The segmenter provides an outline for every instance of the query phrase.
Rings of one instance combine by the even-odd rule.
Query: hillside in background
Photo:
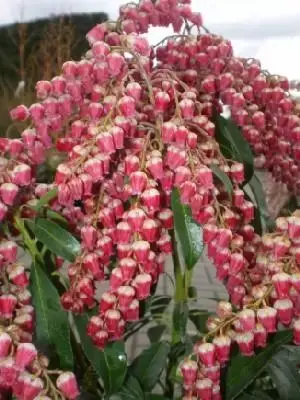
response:
[[[72,59],[78,60],[89,47],[85,38],[86,33],[96,24],[107,20],[108,16],[104,13],[93,13],[91,14],[79,14],[56,16],[46,19],[42,19],[27,23],[18,23],[0,27],[0,136],[5,135],[10,124],[8,114],[8,110],[13,106],[22,102],[26,104],[31,104],[34,100],[34,85],[37,80],[48,79],[60,73],[61,66],[64,61]],[[25,90],[20,94],[18,98],[15,98],[14,94],[20,80],[26,82]],[[15,135],[15,128],[8,133]]]

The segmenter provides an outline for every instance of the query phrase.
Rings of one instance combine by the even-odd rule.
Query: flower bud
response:
[[[174,222],[173,218],[173,214],[172,210],[165,208],[167,209],[163,209],[157,214],[157,218],[162,222],[164,228],[168,229],[169,230],[173,228]]]
[[[291,300],[289,299],[279,299],[275,301],[274,306],[274,307],[277,311],[278,318],[279,322],[286,326],[289,326],[292,320],[293,316],[293,304]]]
[[[196,381],[195,388],[197,395],[200,399],[207,400],[211,400],[212,398],[212,392],[213,382],[209,379],[207,378],[203,378],[205,379],[199,379]]]
[[[108,292],[104,292],[101,297],[99,307],[99,313],[103,313],[109,309],[112,309],[116,303],[117,301],[117,297],[112,293]]]
[[[252,356],[254,353],[254,334],[251,332],[245,332],[241,333],[237,333],[235,336],[235,340],[237,343],[239,347],[240,352],[245,356]]]
[[[136,296],[138,300],[142,300],[147,298],[150,294],[152,279],[150,274],[145,273],[143,274],[139,274],[137,275],[132,283],[136,290]]]
[[[291,279],[289,275],[283,272],[273,275],[272,280],[273,283],[277,294],[279,298],[284,298],[288,297],[291,285]]]
[[[0,359],[6,358],[9,354],[12,343],[12,340],[10,336],[5,332],[1,332],[0,335]]]
[[[17,347],[15,359],[15,363],[17,368],[22,371],[23,370],[37,357],[37,351],[35,347],[32,343],[22,343],[17,346]]]
[[[12,269],[9,273],[9,280],[13,282],[16,286],[21,287],[26,287],[29,283],[29,281],[23,265],[18,265]]]
[[[139,319],[139,303],[137,299],[134,299],[128,306],[125,312],[124,313],[124,317],[126,321],[138,321]]]
[[[135,296],[135,291],[133,287],[126,285],[128,286],[120,286],[117,290],[118,300],[120,309],[123,311],[127,310],[128,307],[130,303],[131,303]]]
[[[5,294],[0,296],[0,314],[3,318],[8,319],[12,318],[13,314],[14,311],[17,304],[17,298],[14,296],[10,294]]]
[[[158,223],[155,220],[151,219],[145,219],[142,226],[141,233],[141,234],[145,240],[151,243],[156,241],[158,237],[159,229]]]
[[[255,326],[255,312],[252,310],[248,309],[244,309],[238,313],[239,322],[240,322],[242,330],[245,331],[250,331],[254,330]]]
[[[202,343],[197,345],[196,346],[196,352],[201,362],[206,366],[210,366],[214,365],[215,361],[216,354],[215,353],[215,348],[214,344],[210,343]]]
[[[259,309],[257,312],[257,318],[258,322],[262,324],[265,328],[268,333],[272,333],[276,332],[277,328],[277,310],[271,307],[266,307]]]
[[[171,100],[169,95],[165,92],[158,92],[155,96],[154,100],[155,102],[155,111],[157,112],[164,113],[169,105]]]
[[[261,323],[257,323],[254,330],[254,337],[255,347],[259,347],[263,348],[266,347],[267,343],[267,338],[268,334],[265,328]]]
[[[5,388],[10,389],[11,387],[15,382],[17,378],[18,372],[15,365],[15,361],[11,356],[7,358],[2,359],[4,360],[0,360],[0,387],[4,387]]]
[[[112,270],[110,278],[110,286],[112,290],[116,290],[123,284],[124,280],[124,279],[121,268],[117,267]]]
[[[14,203],[16,198],[19,191],[19,189],[17,185],[13,183],[4,183],[0,185],[0,196],[3,203],[9,206],[12,206]]]
[[[224,363],[228,361],[230,356],[231,343],[231,339],[227,336],[221,335],[223,336],[217,336],[213,339],[213,343],[215,347],[216,356],[217,360],[221,363]]]
[[[163,162],[161,157],[152,157],[146,162],[146,166],[149,172],[150,172],[154,179],[160,179],[163,177],[164,173],[163,166]]]
[[[71,372],[64,372],[57,378],[56,383],[57,388],[61,391],[66,398],[72,400],[76,399],[79,395],[79,391],[75,375]]]
[[[138,240],[140,241],[135,241],[132,245],[132,249],[137,262],[142,263],[148,260],[150,248],[150,243],[146,241]]]
[[[42,391],[44,387],[44,383],[43,382],[40,378],[36,377],[33,375],[26,372],[22,372],[18,377],[15,383],[13,388],[14,394],[18,397],[22,397],[28,399],[26,400],[31,400],[36,399],[36,395],[37,397]]]
[[[196,382],[198,367],[197,362],[192,360],[186,360],[181,364],[180,369],[183,379],[184,385],[190,386],[194,384]]]
[[[118,325],[121,319],[121,315],[119,311],[117,310],[107,310],[105,313],[105,321],[108,332],[113,333],[115,333],[118,329]]]
[[[146,217],[146,215],[144,211],[142,209],[138,208],[134,208],[129,211],[127,216],[127,220],[131,227],[134,232],[140,232],[144,221]]]

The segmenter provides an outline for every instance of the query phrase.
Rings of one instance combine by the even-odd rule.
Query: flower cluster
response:
[[[25,400],[56,398],[61,395],[68,399],[75,399],[79,393],[75,377],[72,372],[52,371],[48,369],[49,360],[39,353],[32,341],[34,330],[34,309],[31,304],[31,296],[28,289],[29,281],[27,272],[23,264],[17,262],[17,246],[15,242],[10,240],[2,240],[0,244],[0,265],[1,269],[0,304],[0,394],[11,391],[18,399]],[[57,375],[56,385],[52,384],[50,377]]]
[[[233,311],[231,296],[231,302],[220,301],[217,308],[217,315],[209,320],[207,325],[208,333],[201,342],[195,345],[194,353],[190,358],[185,360],[180,367],[187,399],[199,396],[201,399],[214,400],[221,399],[220,392],[220,368],[229,361],[231,350],[234,344],[238,346],[240,352],[245,356],[253,356],[256,348],[264,348],[267,344],[268,336],[283,327],[293,327],[293,340],[296,345],[300,345],[300,305],[299,301],[300,281],[300,274],[299,269],[300,263],[299,250],[300,236],[300,220],[299,213],[298,212],[287,218],[281,217],[276,220],[277,229],[274,233],[264,235],[256,244],[256,253],[244,281],[239,283],[239,287],[243,289],[242,303]]]
[[[128,321],[139,320],[140,301],[147,298],[163,270],[166,255],[172,252],[173,214],[171,208],[171,195],[174,190],[178,191],[182,203],[190,207],[194,219],[202,226],[208,254],[216,267],[217,277],[225,282],[231,303],[221,303],[217,317],[210,322],[209,341],[198,344],[195,350],[197,361],[190,359],[181,366],[187,398],[220,399],[219,384],[220,365],[228,360],[232,341],[237,342],[243,354],[251,355],[255,346],[265,346],[267,334],[275,330],[278,322],[289,326],[293,315],[297,316],[299,217],[295,215],[286,220],[278,220],[278,230],[274,235],[261,237],[256,234],[251,224],[254,217],[254,205],[245,198],[241,185],[245,182],[244,164],[224,158],[215,137],[214,114],[222,111],[223,105],[229,105],[232,117],[255,152],[257,167],[267,167],[276,179],[286,184],[290,191],[299,193],[300,121],[296,108],[288,93],[288,81],[282,77],[266,75],[257,60],[247,60],[234,57],[230,41],[203,31],[201,14],[192,12],[189,0],[142,0],[136,5],[121,6],[119,20],[95,26],[87,35],[90,48],[82,60],[64,62],[61,74],[50,81],[39,81],[36,86],[37,102],[28,108],[22,104],[11,111],[12,119],[20,121],[31,120],[31,125],[22,132],[20,139],[0,139],[0,222],[14,222],[15,210],[19,207],[21,217],[35,214],[31,207],[42,196],[56,186],[58,195],[49,204],[53,210],[60,213],[69,221],[70,227],[81,239],[81,252],[68,267],[69,287],[61,298],[63,306],[74,313],[81,313],[84,309],[98,307],[98,314],[90,319],[87,330],[96,346],[101,349],[109,342],[122,337]],[[4,232],[0,239],[0,266],[3,262],[0,301],[1,327],[5,349],[3,363],[8,363],[11,386],[16,396],[29,400],[44,391],[43,380],[49,381],[47,366],[32,344],[33,308],[29,304],[28,275],[23,266],[16,263],[17,245],[11,238],[16,232]],[[65,160],[58,165],[53,184],[36,183],[36,166],[44,162],[48,150],[54,147],[65,155]],[[183,27],[186,32],[166,39],[153,49],[142,35],[152,26],[167,26],[171,24],[177,33]],[[78,391],[73,374],[60,372],[56,389],[69,399],[75,398]],[[216,166],[227,176],[234,188],[231,194],[213,174]],[[23,398],[17,383],[22,378],[38,391]],[[109,288],[98,299],[96,295],[97,283],[109,279]],[[24,342],[27,360],[20,371],[18,349],[24,349]],[[299,342],[299,323],[295,322],[295,343]],[[0,382],[6,380],[6,370],[0,367]],[[232,305],[239,311],[233,314]]]

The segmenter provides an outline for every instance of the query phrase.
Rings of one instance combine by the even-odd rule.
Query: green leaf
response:
[[[273,228],[274,226],[274,221],[270,217],[268,212],[266,203],[265,196],[261,182],[258,177],[254,174],[251,180],[243,188],[247,198],[256,206],[255,209],[254,226],[256,232],[260,234],[264,232]]]
[[[46,213],[47,218],[51,219],[56,220],[62,224],[62,225],[66,227],[68,226],[68,222],[61,214],[54,211],[50,209],[48,209],[47,208]]]
[[[226,119],[220,115],[214,115],[214,121],[216,128],[216,138],[220,146],[220,149],[223,155],[227,158],[240,162],[244,164],[246,182],[252,178],[253,172],[253,154],[249,144],[244,138],[241,131],[235,123],[231,119]]]
[[[131,372],[138,380],[142,387],[144,391],[151,391],[154,386],[156,385],[157,381],[161,374],[167,363],[167,359],[170,349],[169,343],[163,341],[163,342],[153,344],[151,347],[143,351],[133,362],[130,368]]]
[[[148,337],[151,343],[154,343],[160,341],[161,338],[167,327],[163,324],[159,324],[159,325],[149,328],[147,332]]]
[[[281,400],[299,400],[300,396],[300,375],[298,369],[299,357],[295,357],[293,353],[286,348],[282,348],[280,352],[275,355],[269,363],[267,367],[268,372],[276,386],[278,392]]]
[[[106,395],[117,393],[123,385],[127,370],[127,358],[123,342],[115,342],[107,345],[103,351],[99,351],[94,345],[86,332],[86,328],[89,318],[88,314],[74,316],[74,320],[80,339],[84,353],[92,365],[97,374],[102,380]]]
[[[249,182],[249,186],[250,186],[255,199],[255,201],[260,210],[261,213],[266,219],[269,215],[268,214],[264,191],[261,182],[255,173]]]
[[[208,331],[207,330],[206,323],[209,316],[213,314],[211,313],[206,310],[191,309],[189,312],[189,318],[193,323],[197,329],[200,333],[204,333]]]
[[[233,186],[231,181],[229,177],[215,164],[211,164],[210,167],[210,168],[215,176],[222,182],[225,187],[226,190],[229,195],[230,199],[232,198]]]
[[[176,303],[174,308],[172,317],[173,319],[173,328],[177,338],[179,342],[180,341],[185,337],[189,311],[188,305],[186,301],[181,301],[177,303]]]
[[[233,357],[228,367],[225,379],[226,385],[226,400],[231,400],[235,399],[254,381],[257,376],[259,376],[273,356],[279,352],[281,348],[281,346],[290,342],[292,338],[292,331],[287,330],[275,334],[269,342],[268,346],[264,349],[258,351],[256,356],[250,357],[245,357],[239,354]]]
[[[121,391],[114,395],[109,398],[111,400],[144,400],[145,398],[143,390],[139,382],[134,376],[130,375],[126,379]]]
[[[79,400],[97,400],[100,398],[94,394],[84,391],[81,391],[81,392],[78,398],[76,399]]]
[[[169,359],[173,362],[177,360],[179,358],[185,355],[187,355],[191,353],[193,349],[193,343],[190,336],[186,335],[186,336],[182,342],[176,343],[172,345],[171,350],[169,355]]]
[[[61,367],[72,369],[73,367],[73,356],[70,339],[70,330],[68,318],[68,314],[62,309],[58,292],[47,275],[43,270],[40,265],[33,263],[31,267],[30,280],[30,288],[32,295],[33,304],[35,308],[36,326],[36,339],[38,344],[42,347],[46,345],[53,345],[60,359]]]
[[[292,214],[295,211],[299,208],[298,200],[296,196],[292,195],[290,198],[284,206],[283,209],[286,213],[288,215]]]
[[[177,189],[173,189],[171,202],[174,215],[175,228],[180,242],[182,251],[186,266],[188,269],[192,269],[198,261],[203,251],[204,246],[202,239],[202,228],[192,219],[190,207],[186,206],[181,203],[179,194]]]
[[[80,251],[80,243],[66,230],[54,222],[41,218],[37,218],[35,225],[35,234],[38,240],[44,244],[50,251],[59,256],[71,262],[73,262],[75,258]]]
[[[246,393],[243,394],[236,399],[239,400],[275,400],[274,397],[271,397],[267,394],[262,391],[258,391],[258,390],[250,394]]]
[[[43,196],[40,198],[36,205],[36,206],[37,211],[40,211],[42,207],[43,207],[49,203],[52,200],[57,197],[58,188],[54,188],[48,192]]]
[[[164,295],[158,295],[160,296],[156,296],[152,297],[151,302],[151,304],[149,308],[152,315],[153,316],[159,315],[161,316],[166,310],[170,303],[172,299],[170,296]]]

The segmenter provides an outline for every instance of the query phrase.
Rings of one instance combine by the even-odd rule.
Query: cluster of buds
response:
[[[300,346],[300,256],[300,215],[296,211],[292,216],[285,218],[281,217],[276,220],[277,229],[274,233],[264,235],[256,247],[256,256],[252,266],[248,270],[247,279],[244,283],[244,291],[243,304],[233,310],[232,302],[222,301],[218,304],[216,316],[208,320],[207,326],[208,332],[201,342],[196,344],[193,355],[181,363],[180,372],[183,378],[186,399],[197,398],[212,400],[221,399],[220,390],[220,368],[229,361],[232,347],[236,345],[243,356],[254,356],[256,348],[264,348],[267,344],[268,336],[285,327],[293,328],[293,343]]]
[[[54,371],[48,370],[48,359],[39,354],[35,346],[32,342],[34,330],[34,309],[31,304],[31,297],[28,287],[29,282],[28,275],[23,264],[17,262],[17,245],[14,241],[3,239],[0,243],[0,266],[1,270],[0,293],[0,393],[3,394],[12,392],[17,399],[26,400],[55,398],[59,394],[64,398],[72,400],[78,396],[79,392],[75,376],[70,372]],[[48,380],[56,376],[56,385],[49,386]]]
[[[29,166],[27,157],[22,154],[24,146],[22,141],[18,139],[9,140],[5,138],[0,138],[0,223],[4,222],[5,219],[9,218],[11,208],[26,201],[27,197],[27,193],[31,187],[33,182],[32,170],[30,164]]]
[[[211,117],[215,106],[225,104],[230,107],[231,117],[241,129],[245,138],[249,141],[256,155],[256,167],[269,169],[275,179],[281,181],[286,184],[289,190],[299,193],[299,165],[300,155],[298,142],[300,129],[300,123],[299,110],[294,102],[289,96],[289,81],[283,77],[268,75],[264,73],[258,60],[233,57],[231,44],[218,35],[208,34],[195,37],[172,39],[168,40],[165,45],[157,48],[156,53],[157,58],[160,62],[159,68],[169,68],[187,84],[192,85],[195,91],[199,93],[197,99],[200,103],[201,113],[209,118]]]

